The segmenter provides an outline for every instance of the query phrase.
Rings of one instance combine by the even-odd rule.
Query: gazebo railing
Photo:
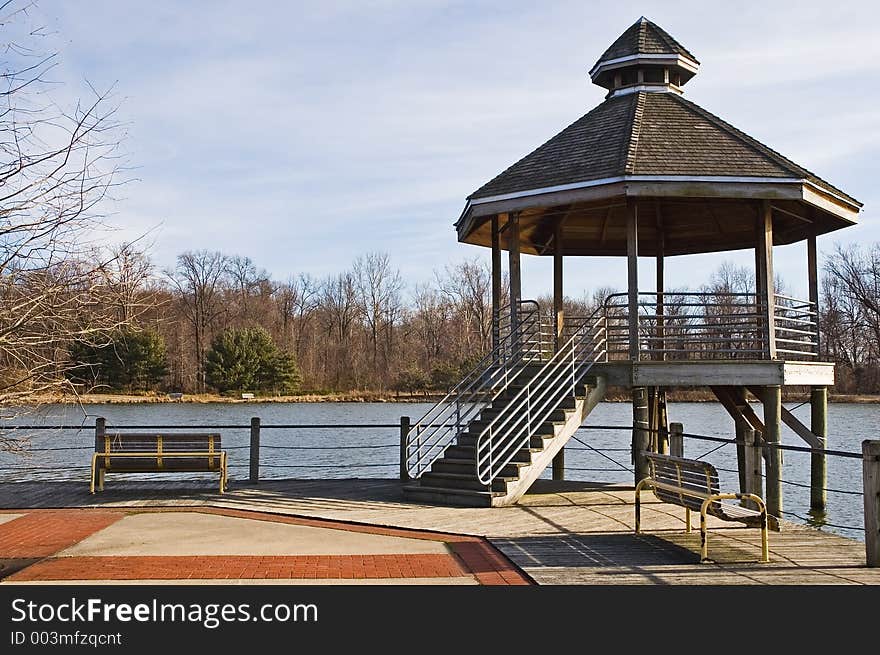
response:
[[[774,316],[776,343],[776,352],[782,354],[784,359],[794,357],[814,358],[819,356],[819,342],[818,309],[816,303],[779,294],[775,294]]]
[[[767,359],[767,314],[754,293],[711,293],[707,292],[663,293],[663,304],[658,306],[656,292],[640,292],[638,298],[639,357],[646,360],[743,359]],[[818,354],[818,311],[812,302],[778,294],[774,296],[773,334],[775,338],[777,359],[817,358]],[[608,359],[613,360],[629,360],[629,314],[627,293],[609,295],[604,305],[608,344]]]

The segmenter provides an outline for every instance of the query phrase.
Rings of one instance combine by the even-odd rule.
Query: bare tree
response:
[[[880,242],[865,248],[855,245],[848,247],[838,246],[825,263],[826,276],[823,282],[823,307],[820,313],[820,324],[823,334],[824,347],[833,360],[845,367],[853,378],[853,391],[874,392],[880,390]]]
[[[265,270],[258,269],[250,257],[238,256],[227,257],[226,270],[229,280],[237,295],[239,315],[247,321],[251,320],[251,300],[253,296],[258,295],[266,285],[270,286],[269,277]]]
[[[462,315],[460,337],[462,342],[460,356],[465,353],[470,356],[487,352],[490,346],[492,318],[491,293],[491,272],[488,265],[475,258],[445,268],[443,274],[435,273],[438,287],[453,303]]]
[[[384,335],[386,347],[390,348],[394,325],[401,311],[401,300],[400,295],[403,285],[399,272],[391,267],[388,255],[384,253],[368,253],[355,260],[353,270],[360,312],[368,329],[374,376],[380,372],[378,360],[380,335]]]
[[[301,359],[303,354],[303,344],[306,332],[307,323],[318,306],[318,296],[320,289],[318,281],[307,274],[301,274],[276,287],[275,295],[276,302],[281,321],[281,330],[283,338],[291,341],[296,358]]]
[[[0,3],[0,25],[3,35],[4,61],[0,70],[0,275],[0,362],[3,368],[0,383],[0,402],[5,405],[38,392],[52,391],[65,383],[66,351],[75,341],[100,341],[127,316],[117,314],[118,300],[104,273],[112,265],[128,267],[118,262],[118,253],[98,253],[87,243],[103,227],[100,206],[114,186],[122,183],[119,147],[122,129],[115,118],[116,107],[110,104],[108,93],[89,88],[90,98],[69,108],[52,101],[50,73],[58,63],[58,54],[41,54],[41,29],[30,24],[29,4],[10,1]]]
[[[217,319],[224,313],[225,309],[221,301],[228,268],[228,258],[220,252],[200,250],[185,252],[178,256],[176,269],[166,272],[166,276],[176,288],[186,319],[192,327],[197,389],[205,391],[204,362],[204,355]]]

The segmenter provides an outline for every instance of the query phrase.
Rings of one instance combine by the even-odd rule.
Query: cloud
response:
[[[822,2],[746,4],[733,10],[727,2],[401,2],[173,2],[97,1],[78,3],[43,0],[38,11],[57,31],[68,89],[78,89],[83,76],[104,87],[118,80],[122,116],[130,125],[127,145],[139,179],[115,208],[125,235],[160,224],[155,256],[164,265],[184,249],[208,247],[246,254],[281,278],[302,271],[320,275],[341,269],[365,249],[386,250],[411,282],[425,281],[447,261],[486,252],[457,244],[451,225],[460,213],[466,195],[600,102],[605,91],[589,84],[587,70],[610,42],[643,13],[681,40],[703,62],[701,72],[686,88],[688,96],[873,206],[878,135],[870,108],[877,105],[879,90],[867,81],[876,78],[880,41],[873,36],[878,10],[868,2],[837,2],[833,12]],[[590,285],[620,283],[604,262],[586,261],[570,265]],[[526,266],[526,290],[531,296],[550,288],[543,262]],[[670,266],[671,284],[713,270],[715,262],[695,260],[689,273]],[[869,224],[850,231],[859,239],[880,237]]]

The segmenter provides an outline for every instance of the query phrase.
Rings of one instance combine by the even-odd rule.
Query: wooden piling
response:
[[[744,484],[743,493],[750,493],[763,497],[762,484],[762,456],[760,443],[757,437],[756,431],[748,426],[746,426],[741,430],[744,443],[743,450],[744,474]]]
[[[106,434],[106,419],[103,417],[98,417],[95,421],[95,450],[105,450],[104,442],[104,438]],[[102,477],[104,474],[104,469],[99,469],[95,466],[95,478],[93,481],[94,487],[102,488]]]
[[[781,442],[781,387],[775,384],[765,387],[763,396],[765,432],[763,437],[768,446],[766,461],[766,498],[768,513],[776,517],[782,518],[783,502],[781,486],[782,451],[774,447]]]
[[[683,426],[681,423],[675,422],[669,423],[669,454],[676,457],[684,457]]]
[[[810,505],[812,509],[824,510],[827,502],[827,466],[825,454],[813,452],[811,456],[811,480]],[[811,389],[810,405],[811,409],[811,432],[819,438],[824,449],[828,449],[827,432],[827,387],[821,386],[816,386]]]
[[[565,450],[564,447],[552,458],[552,480],[557,481],[561,481],[565,480]]]
[[[632,450],[632,459],[634,466],[634,479],[636,484],[649,475],[649,470],[647,458],[642,453],[650,448],[650,438],[648,428],[648,412],[647,391],[645,387],[633,387],[632,392],[633,415]]]
[[[747,480],[746,482],[748,468],[746,452],[746,432],[751,428],[743,421],[738,419],[734,421],[735,427],[736,445],[737,465],[739,481],[739,488],[742,493],[747,493]]]
[[[865,534],[866,562],[868,567],[880,567],[880,440],[866,440],[862,442],[863,468],[864,524]]]
[[[410,429],[410,416],[400,416],[400,441],[399,464],[399,476],[401,481],[408,481],[410,478],[408,473],[407,460],[407,440]]]
[[[261,421],[259,417],[254,417],[251,419],[250,432],[250,447],[249,470],[249,482],[256,485],[259,481],[260,451],[260,429]]]

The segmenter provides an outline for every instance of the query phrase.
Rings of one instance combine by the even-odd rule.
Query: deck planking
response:
[[[632,487],[540,480],[516,506],[497,508],[464,508],[419,504],[404,499],[400,481],[379,479],[335,480],[266,480],[255,486],[233,481],[227,494],[217,494],[214,481],[137,481],[109,480],[105,492],[91,496],[85,482],[21,482],[0,484],[0,508],[10,511],[37,508],[87,507],[133,508],[214,506],[415,529],[484,536],[540,584],[674,584],[703,585],[880,584],[880,569],[866,568],[864,543],[784,521],[781,532],[770,533],[770,564],[759,564],[760,532],[755,528],[735,527],[710,517],[709,554],[716,563],[699,564],[698,517],[694,517],[695,530],[685,534],[683,508],[658,502],[649,494],[643,494],[642,535],[633,534],[634,513]]]

